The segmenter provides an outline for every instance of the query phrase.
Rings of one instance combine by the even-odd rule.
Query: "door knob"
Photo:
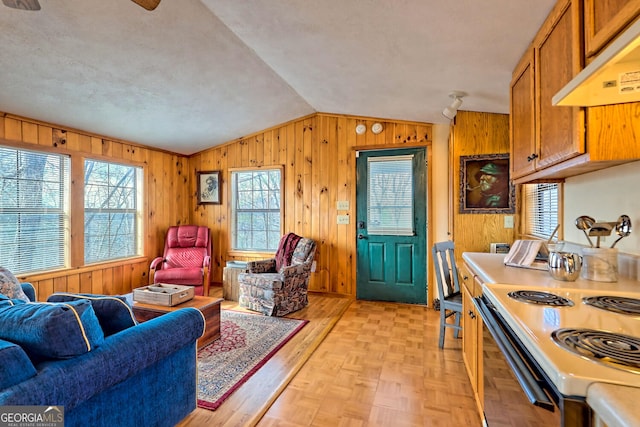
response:
[[[358,236],[358,240],[359,239],[361,240],[367,238],[362,234],[358,234],[357,238]]]

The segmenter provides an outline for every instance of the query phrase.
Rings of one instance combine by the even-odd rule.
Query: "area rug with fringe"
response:
[[[215,410],[236,390],[256,372],[287,342],[309,322],[305,320],[277,317],[270,317],[261,315],[229,310],[221,310],[221,337],[198,351],[197,361],[198,369],[198,407],[210,410]]]

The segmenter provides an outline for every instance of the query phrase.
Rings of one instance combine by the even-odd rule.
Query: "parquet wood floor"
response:
[[[316,426],[482,426],[462,360],[461,341],[453,338],[451,331],[447,331],[444,350],[437,348],[439,313],[422,306],[378,302],[358,301],[313,293],[309,307],[289,317],[309,318],[310,323],[268,363],[215,412],[197,408],[179,426],[238,426],[281,427]],[[222,308],[234,308],[234,304],[225,302]],[[297,373],[284,379],[292,371]]]

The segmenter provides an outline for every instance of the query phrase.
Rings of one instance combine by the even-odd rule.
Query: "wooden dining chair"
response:
[[[458,271],[455,260],[454,249],[454,244],[451,240],[444,242],[435,243],[432,249],[434,267],[440,303],[440,324],[439,347],[443,348],[446,328],[451,328],[455,330],[455,336],[457,339],[462,328],[460,322],[462,310],[462,294],[461,296],[458,275]],[[453,323],[447,322],[447,318],[453,316],[455,318]]]

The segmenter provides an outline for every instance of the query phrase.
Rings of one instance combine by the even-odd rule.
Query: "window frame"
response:
[[[119,161],[114,161],[98,158],[82,156],[82,170],[83,174],[82,187],[82,202],[83,220],[82,237],[83,235],[82,265],[88,265],[99,264],[111,262],[118,260],[135,258],[143,255],[143,247],[141,230],[143,229],[144,205],[144,196],[143,192],[145,171],[143,167]],[[86,188],[84,179],[86,172],[85,168],[87,161],[105,163],[108,165],[122,166],[134,169],[135,173],[134,181],[135,189],[134,193],[136,209],[124,209],[127,211],[133,211],[134,215],[134,226],[135,242],[134,240],[135,253],[129,256],[109,258],[92,261],[87,261],[86,248],[84,244],[86,237],[85,221],[87,209],[85,202]]]
[[[563,182],[544,182],[546,183],[527,184],[523,184],[521,193],[522,199],[521,221],[522,231],[522,235],[535,239],[546,240],[550,238],[555,228],[558,224],[562,225],[563,207]],[[532,230],[534,219],[530,219],[531,215],[530,208],[531,210],[528,188],[527,186],[533,186],[537,187],[552,184],[557,185],[557,200],[555,201],[557,208],[555,223],[551,220],[549,227],[545,228],[545,233],[538,233],[532,232]],[[564,238],[562,227],[560,226],[555,236],[556,239],[560,240]],[[539,208],[536,212],[540,212]],[[539,190],[534,191],[539,192]]]
[[[233,168],[228,168],[228,180],[227,193],[229,196],[228,210],[229,226],[229,255],[242,255],[253,254],[257,256],[271,256],[275,253],[277,248],[273,250],[263,249],[239,249],[234,247],[236,231],[236,225],[235,206],[236,196],[234,186],[233,174],[240,172],[253,172],[269,170],[278,170],[280,174],[280,226],[279,235],[282,236],[285,222],[285,174],[283,165],[273,165],[271,166]]]
[[[146,243],[145,238],[148,225],[148,196],[145,192],[148,186],[148,165],[144,162],[112,157],[83,151],[74,151],[62,150],[58,147],[52,147],[45,145],[37,145],[9,140],[0,137],[0,146],[12,149],[67,156],[70,160],[70,187],[68,196],[70,213],[66,228],[65,239],[67,246],[67,252],[65,266],[56,269],[36,270],[18,274],[31,280],[39,280],[43,277],[50,277],[52,272],[58,275],[65,271],[74,269],[93,268],[98,265],[103,266],[133,262],[145,257]],[[141,172],[138,183],[138,192],[137,196],[140,203],[137,236],[137,255],[111,260],[100,261],[88,264],[84,262],[84,163],[85,159],[114,163],[141,168]]]
[[[50,156],[57,156],[63,160],[66,170],[60,177],[59,183],[63,191],[60,196],[61,208],[52,210],[60,215],[59,221],[63,230],[59,230],[56,234],[60,239],[60,244],[62,265],[49,266],[44,269],[30,270],[18,270],[14,268],[15,274],[19,275],[32,274],[37,274],[44,271],[55,271],[68,268],[70,263],[71,243],[71,236],[69,232],[71,220],[72,204],[72,161],[71,156],[67,153],[61,153],[56,151],[42,150],[11,144],[6,144],[6,141],[0,140],[0,148],[19,152],[33,153],[37,155]],[[47,213],[48,209],[41,206],[27,211],[26,213],[38,211],[42,214]],[[10,214],[13,210],[17,214],[23,213],[23,207],[18,207],[13,209],[8,209]],[[15,181],[19,181],[17,175]],[[31,244],[28,242],[23,245]]]

